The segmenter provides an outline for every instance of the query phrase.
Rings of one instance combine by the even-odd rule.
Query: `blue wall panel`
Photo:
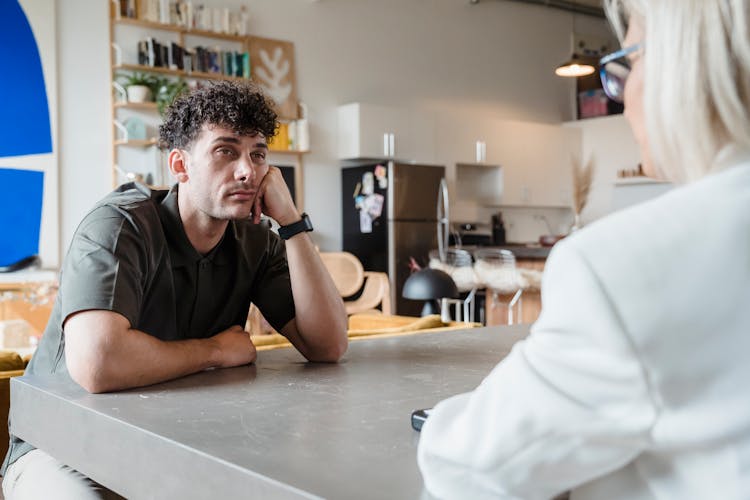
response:
[[[0,168],[0,266],[6,266],[39,253],[39,244],[44,172],[38,171]]]
[[[52,142],[48,103],[40,56],[37,44],[26,16],[17,0],[0,0],[0,60],[7,75],[0,76],[0,157],[48,153],[52,153]]]

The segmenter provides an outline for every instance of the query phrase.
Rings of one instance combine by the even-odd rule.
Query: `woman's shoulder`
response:
[[[648,258],[657,255],[676,257],[688,247],[705,243],[709,234],[719,238],[732,236],[713,233],[713,228],[708,226],[732,224],[743,226],[750,224],[747,210],[741,207],[750,207],[750,166],[743,166],[708,176],[701,180],[675,188],[656,198],[611,214],[596,221],[577,233],[566,239],[580,251],[592,256],[601,254],[610,259],[620,257],[625,259]]]

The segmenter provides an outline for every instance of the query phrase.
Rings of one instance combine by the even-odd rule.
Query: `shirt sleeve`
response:
[[[125,316],[133,327],[138,324],[143,294],[147,262],[145,255],[143,238],[139,237],[137,229],[129,218],[113,207],[104,206],[96,209],[86,216],[74,235],[61,275],[61,299],[62,313],[60,319],[62,323],[73,313],[92,309],[113,311]]]
[[[294,318],[296,314],[287,259],[284,242],[277,236],[269,232],[268,252],[266,256],[265,265],[260,266],[252,291],[253,301],[270,325],[278,332],[290,321]]]
[[[473,392],[456,396],[439,403],[423,426],[418,452],[418,462],[428,491],[440,498],[505,498],[546,499],[624,466],[646,448],[657,413],[644,369],[602,284],[575,247],[561,242],[550,256],[546,268],[543,287],[543,311],[527,340],[518,343],[508,355]]]

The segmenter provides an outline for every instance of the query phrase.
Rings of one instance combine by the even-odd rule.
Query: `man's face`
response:
[[[217,125],[205,125],[186,155],[186,171],[189,179],[180,189],[180,194],[188,195],[190,208],[194,212],[201,212],[211,218],[225,220],[246,218],[250,215],[258,188],[269,167],[267,161],[268,148],[265,137],[261,134],[247,135],[239,135],[231,130]]]

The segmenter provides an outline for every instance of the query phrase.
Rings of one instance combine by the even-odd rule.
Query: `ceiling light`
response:
[[[580,77],[590,75],[595,72],[595,67],[579,58],[575,53],[571,59],[557,67],[555,71],[556,75],[563,77]]]

